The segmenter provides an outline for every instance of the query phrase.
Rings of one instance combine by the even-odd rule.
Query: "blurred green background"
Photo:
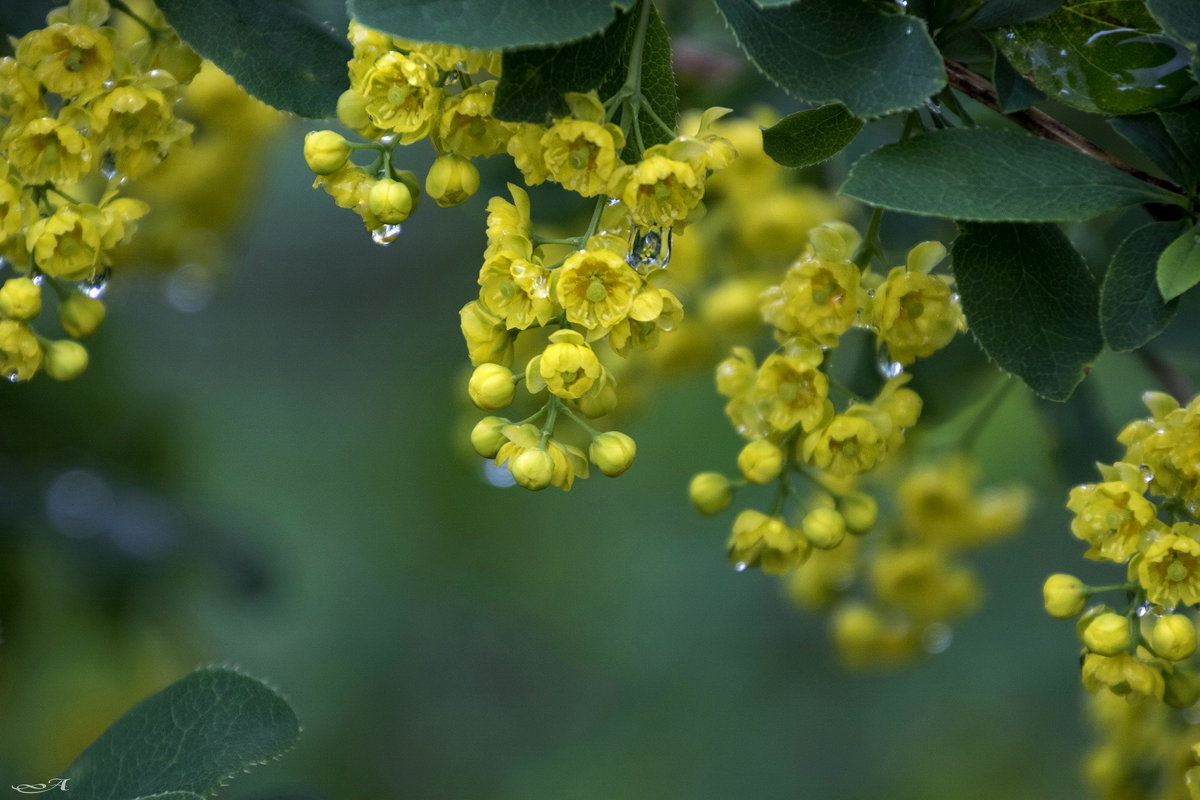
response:
[[[203,663],[233,663],[281,688],[306,728],[295,751],[233,782],[223,797],[252,799],[377,797],[522,798],[1058,798],[1082,795],[1076,763],[1086,744],[1073,631],[1041,611],[1040,584],[1054,570],[1109,583],[1111,572],[1083,563],[1063,506],[1069,485],[1091,479],[1090,461],[1113,456],[1111,439],[1155,382],[1133,356],[1105,355],[1072,405],[1050,408],[1017,388],[976,446],[989,481],[1022,478],[1036,489],[1038,504],[1025,532],[977,557],[989,598],[980,613],[956,627],[952,646],[941,655],[894,673],[847,674],[832,657],[823,620],[794,610],[771,577],[735,573],[722,552],[730,516],[700,519],[686,503],[685,484],[696,469],[730,469],[739,444],[706,373],[667,385],[651,394],[627,430],[639,442],[639,461],[617,481],[595,476],[567,494],[492,488],[459,441],[476,415],[467,408],[458,308],[475,294],[487,197],[515,175],[497,158],[485,166],[485,190],[461,208],[423,208],[388,248],[374,246],[356,218],[313,189],[300,153],[307,124],[294,122],[262,165],[262,184],[225,279],[210,286],[148,276],[118,280],[110,294],[109,320],[92,341],[92,368],[76,383],[5,386],[0,403],[0,786],[49,780],[128,706]],[[955,374],[957,361],[929,368],[930,401],[949,408],[979,403],[992,371]],[[795,107],[743,72],[726,85],[684,80],[687,104],[774,97],[784,112]],[[1191,301],[1159,345],[1159,351],[1194,379],[1200,374],[1193,338],[1200,309]],[[1085,252],[1100,252],[1136,221],[1126,215],[1072,230]],[[953,232],[890,214],[883,233],[897,254],[926,236]],[[716,57],[733,47],[711,20],[685,20],[693,46]],[[432,156],[424,145],[405,157],[420,174]],[[853,152],[829,169],[835,182]]]

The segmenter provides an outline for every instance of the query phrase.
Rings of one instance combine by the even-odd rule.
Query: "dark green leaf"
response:
[[[1185,183],[1195,183],[1196,168],[1187,152],[1182,150],[1171,135],[1164,123],[1161,115],[1168,112],[1160,112],[1120,117],[1113,117],[1108,120],[1111,127],[1120,135],[1136,147],[1173,179]]]
[[[1045,94],[1017,72],[1003,54],[997,50],[994,55],[993,81],[1000,107],[1000,111],[1006,114],[1026,109],[1041,100],[1045,99]]]
[[[1157,262],[1157,284],[1165,300],[1170,300],[1178,296],[1200,282],[1200,225],[1190,228],[1172,242],[1162,253]]]
[[[797,5],[760,9],[749,0],[715,0],[740,44],[763,73],[799,99],[820,104],[840,102],[856,117],[869,118],[919,106],[946,84],[944,66],[922,19],[888,12],[862,0],[805,0]]]
[[[202,669],[180,680],[135,706],[104,732],[62,775],[70,780],[71,800],[110,800],[176,792],[209,795],[228,778],[249,767],[275,757],[290,747],[299,734],[299,725],[290,707],[277,693],[259,681],[228,669]]]
[[[497,86],[493,113],[499,120],[542,123],[550,116],[564,116],[568,111],[561,95],[568,92],[585,92],[600,87],[610,73],[615,71],[629,44],[631,14],[622,11],[603,33],[566,45],[523,49],[505,52],[503,56],[502,76]]]
[[[832,104],[815,109],[794,113],[781,120],[775,125],[763,131],[763,148],[767,155],[783,166],[792,167],[804,167],[820,163],[830,158],[852,141],[863,126],[863,121],[853,116],[841,104]]]
[[[617,9],[629,10],[636,0],[348,0],[349,11],[360,22],[395,35],[420,41],[443,42],[481,49],[501,49],[558,44],[572,41],[600,32],[610,24]]]
[[[1189,105],[1158,112],[1158,116],[1175,145],[1183,156],[1182,166],[1184,171],[1183,180],[1190,186],[1195,186],[1200,180],[1200,107]]]
[[[1100,319],[1104,337],[1109,347],[1117,352],[1137,349],[1158,335],[1175,315],[1177,302],[1165,303],[1156,281],[1156,264],[1161,254],[1177,235],[1178,225],[1174,223],[1158,222],[1139,228],[1127,237],[1117,249],[1107,270],[1100,291]]]
[[[678,115],[678,95],[673,69],[669,36],[656,9],[652,4],[642,55],[641,90],[651,108],[665,124],[674,128]],[[637,26],[630,24],[622,57],[601,88],[600,94],[603,98],[615,94],[623,83],[629,68],[629,60]],[[673,136],[656,123],[644,111],[640,114],[638,127],[642,134],[642,142],[646,147],[669,141]],[[627,162],[637,161],[636,137],[632,135],[622,156]]]
[[[1066,400],[1084,376],[1084,370],[1100,352],[1103,344],[1098,318],[1098,290],[1087,267],[1058,226],[1005,223],[990,224],[966,223],[952,247],[953,269],[969,329],[996,364],[1022,378],[1038,394],[1052,400]]]
[[[1146,7],[1166,33],[1178,42],[1186,46],[1191,52],[1191,70],[1194,78],[1200,80],[1200,11],[1195,0],[1146,0]]]
[[[932,132],[882,147],[866,155],[855,164],[841,191],[872,205],[919,214],[980,221],[1056,221],[1088,219],[1116,207],[1148,202],[1178,202],[1181,197],[1144,183],[1081,153],[1030,135],[976,127]]]
[[[971,24],[981,29],[985,29],[1038,19],[1052,13],[1062,4],[1063,0],[989,0],[971,19]]]
[[[1162,34],[1141,0],[1067,0],[1060,9],[1044,19],[1014,25],[993,34],[994,40],[1020,73],[1030,75],[1035,85],[1056,100],[1085,111],[1114,114],[1135,114],[1176,105],[1195,84],[1187,68],[1190,54],[1181,46]]]
[[[347,61],[352,57],[352,48],[343,34],[337,34],[307,15],[293,4],[279,0],[159,0],[158,5],[181,38],[200,54],[228,73],[248,92],[272,106],[310,118],[335,117],[337,97],[348,87]]]

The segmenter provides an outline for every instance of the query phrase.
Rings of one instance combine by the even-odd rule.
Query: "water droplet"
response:
[[[110,267],[105,266],[98,270],[92,278],[88,280],[80,282],[78,285],[79,290],[88,297],[94,299],[99,299],[107,292],[112,272]]]
[[[400,234],[402,229],[400,224],[391,224],[372,230],[371,235],[372,239],[377,245],[386,246],[396,240]]]
[[[1143,603],[1137,607],[1136,612],[1136,616],[1140,618],[1146,615],[1150,610],[1151,606],[1147,603]]]
[[[876,290],[873,288],[871,288],[866,290],[866,296],[869,298],[874,298],[876,294]]]
[[[909,26],[906,26],[904,31],[905,35],[911,35],[914,31],[914,29],[912,25],[907,25]]]
[[[459,81],[459,76],[457,72],[450,72],[446,74],[444,81],[444,85],[448,86],[457,84]]]
[[[877,351],[877,360],[876,364],[879,374],[886,379],[895,378],[903,372],[903,365],[892,359],[887,347],[886,343],[881,343]]]
[[[632,235],[627,261],[631,267],[640,271],[646,272],[656,269],[665,269],[669,264],[671,253],[672,229],[668,227],[664,238],[661,227],[644,231],[639,228],[635,228]]]
[[[31,278],[32,283],[36,286],[41,287],[45,282],[46,276],[42,273],[39,272],[34,274]]]
[[[944,652],[951,644],[953,637],[953,632],[948,626],[942,623],[933,623],[924,628],[921,634],[921,645],[923,650],[930,654],[936,654]]]
[[[734,564],[734,571],[741,573],[746,571],[748,567],[747,562],[743,561],[739,561]]]
[[[99,170],[106,179],[111,180],[117,175],[117,168],[115,162],[115,158],[110,150],[104,156]]]
[[[10,371],[7,375],[8,380],[12,383],[17,383],[20,379],[19,373],[15,371]]]

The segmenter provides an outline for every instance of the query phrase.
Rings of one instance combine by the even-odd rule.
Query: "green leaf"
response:
[[[782,166],[798,168],[817,164],[827,160],[840,151],[854,139],[863,126],[863,121],[853,116],[841,104],[831,104],[815,109],[791,114],[763,131],[762,137],[764,152]]]
[[[1059,221],[1088,219],[1116,207],[1149,202],[1180,202],[1182,197],[1152,186],[1067,147],[1025,134],[977,127],[936,131],[884,146],[862,157],[854,166],[840,192],[873,205],[918,214],[979,221]]]
[[[953,270],[969,329],[987,354],[1004,369],[1021,377],[1037,394],[1058,401],[1066,400],[1084,376],[1085,367],[1096,358],[1103,345],[1098,317],[1098,290],[1087,267],[1058,226],[1008,223],[988,224],[966,223],[952,246]]]
[[[982,30],[1042,18],[1052,13],[1062,4],[1063,0],[992,0],[986,2],[971,19],[971,24]]]
[[[1200,224],[1190,228],[1172,242],[1162,253],[1158,260],[1156,277],[1158,287],[1164,299],[1170,301],[1200,282]]]
[[[1197,6],[1195,0],[1146,0],[1146,7],[1167,34],[1191,51],[1191,69],[1193,77],[1200,81],[1200,24],[1200,10]]]
[[[669,36],[656,8],[652,4],[642,53],[641,90],[651,108],[663,122],[675,129],[678,115],[678,94],[673,68]],[[631,23],[628,27],[627,41],[621,58],[600,89],[601,97],[614,95],[624,82],[628,71],[631,51],[636,32],[636,25]],[[650,116],[643,111],[639,116],[638,128],[642,135],[642,143],[647,147],[672,140],[673,136],[656,124]],[[636,137],[631,134],[622,158],[628,162],[634,162],[638,158]]]
[[[1120,135],[1136,147],[1167,174],[1171,178],[1182,183],[1193,184],[1196,179],[1196,167],[1187,151],[1182,150],[1164,123],[1162,115],[1169,112],[1143,114],[1109,118],[1109,125]]]
[[[347,63],[353,51],[344,35],[336,34],[292,4],[281,0],[159,0],[158,6],[183,40],[230,75],[248,92],[271,106],[309,118],[335,117],[338,96],[348,87]]]
[[[629,10],[637,0],[347,0],[350,12],[359,22],[383,31],[414,40],[450,43],[478,49],[504,49],[566,43],[600,32],[612,22],[616,9]]]
[[[182,800],[189,793],[207,797],[227,779],[249,767],[278,756],[292,745],[299,734],[299,725],[290,707],[277,693],[258,680],[228,669],[209,668],[196,671],[133,707],[81,754],[62,776],[69,779],[72,800],[109,800],[179,792],[185,795],[170,800]]]
[[[1176,105],[1195,84],[1188,70],[1189,52],[1162,34],[1141,0],[1067,0],[1059,10],[1043,19],[1014,25],[994,33],[993,39],[1021,74],[1031,74],[1034,84],[1052,98],[1086,112],[1113,114],[1135,114]]]
[[[1124,240],[1114,253],[1105,275],[1100,291],[1100,321],[1106,343],[1114,351],[1126,351],[1138,348],[1157,336],[1175,315],[1177,302],[1165,303],[1156,281],[1156,261],[1176,236],[1179,227],[1176,223],[1156,222],[1137,229]]]
[[[561,96],[568,92],[585,92],[600,87],[610,73],[615,71],[629,44],[631,14],[620,11],[611,25],[600,34],[566,45],[506,51],[503,56],[502,76],[497,86],[493,114],[499,119],[507,121],[543,123],[550,116],[565,116],[568,110]]]
[[[918,106],[946,85],[945,68],[922,20],[903,14],[888,13],[877,5],[858,0],[803,0],[797,5],[760,9],[749,0],[715,0],[737,39],[757,68],[795,97],[816,104],[842,102],[855,117],[870,118]]]
[[[1200,180],[1200,107],[1189,105],[1158,112],[1158,116],[1172,140],[1183,156],[1183,180],[1190,186],[1195,186]]]
[[[1018,73],[1000,51],[996,50],[994,54],[993,81],[1001,112],[1007,114],[1026,109],[1046,97],[1044,93]]]

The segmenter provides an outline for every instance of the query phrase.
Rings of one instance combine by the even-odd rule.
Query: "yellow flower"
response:
[[[560,330],[550,336],[550,343],[542,353],[531,360],[526,368],[527,386],[532,394],[547,388],[558,397],[576,399],[587,393],[597,381],[601,381],[604,371],[597,357],[582,335],[572,330]]]
[[[764,320],[773,325],[783,334],[805,338],[825,346],[835,346],[841,334],[854,325],[859,309],[859,267],[848,261],[832,261],[810,256],[792,265],[787,271],[781,283],[768,289],[762,296],[762,315]]]
[[[624,138],[619,128],[610,123],[604,124],[587,120],[560,119],[545,132],[540,141],[544,161],[550,178],[559,183],[565,188],[587,198],[604,193],[619,160],[618,152],[624,147]]]
[[[14,58],[0,58],[0,117],[7,118],[9,126],[18,126],[33,118],[45,116],[48,112],[42,99],[39,82],[31,69],[21,64]]]
[[[21,321],[29,321],[40,314],[42,304],[41,288],[31,279],[27,277],[16,277],[6,280],[0,287],[0,316]]]
[[[883,424],[887,418],[868,406],[857,403],[848,409],[846,413],[837,415],[822,429],[814,431],[807,436],[802,444],[801,454],[805,460],[835,476],[844,477],[862,473],[875,467],[887,453],[887,437],[890,430],[890,420]]]
[[[337,171],[344,166],[351,152],[350,143],[340,134],[331,130],[310,131],[305,137],[303,152],[306,163],[313,172],[320,175],[327,175]]]
[[[777,517],[770,517],[754,509],[746,509],[739,513],[734,522],[730,539],[727,544],[730,560],[741,568],[758,566],[768,574],[782,574],[804,562],[810,551],[810,546],[800,531],[790,527]]]
[[[1123,563],[1136,553],[1143,538],[1143,533],[1158,526],[1155,506],[1141,494],[1144,486],[1134,468],[1132,477],[1137,483],[1120,480],[1107,481],[1097,484],[1085,484],[1071,489],[1067,508],[1076,514],[1071,523],[1071,531],[1076,537],[1089,543],[1090,547],[1085,555],[1090,558],[1103,559]]]
[[[471,87],[446,100],[435,130],[433,132],[435,145],[440,151],[452,153],[467,158],[491,155],[505,151],[511,134],[509,125],[491,117],[497,81],[487,81]]]
[[[609,477],[619,476],[629,469],[636,455],[636,443],[630,436],[618,431],[609,431],[597,435],[593,438],[589,447],[589,458],[603,474]]]
[[[1128,446],[1124,461],[1148,466],[1148,493],[1166,496],[1177,496],[1195,512],[1200,509],[1200,395],[1183,408],[1171,407],[1155,397],[1145,398],[1159,407],[1151,420],[1140,420],[1127,427],[1117,439]]]
[[[598,338],[627,316],[632,306],[635,294],[643,281],[621,255],[607,248],[590,248],[572,254],[564,262],[557,275],[556,296],[566,315],[568,321],[582,326],[590,331],[589,339]]]
[[[507,184],[513,199],[511,203],[501,197],[492,197],[487,204],[488,216],[486,226],[488,247],[484,254],[486,260],[495,250],[505,246],[510,237],[516,237],[525,240],[525,246],[529,246],[527,241],[532,235],[532,227],[530,203],[528,195],[523,188],[511,183]]]
[[[431,42],[424,42],[395,37],[393,40],[395,48],[416,51],[440,68],[447,71],[460,69],[469,74],[485,70],[499,76],[499,53],[495,51],[486,51],[474,50],[455,45]]]
[[[1189,523],[1176,523],[1169,533],[1151,542],[1144,551],[1130,562],[1129,573],[1131,579],[1136,579],[1146,591],[1148,601],[1167,607],[1173,607],[1181,603],[1191,605],[1200,602],[1200,543],[1196,537],[1200,535],[1200,525]]]
[[[911,271],[902,265],[891,270],[884,281],[877,289],[871,308],[871,318],[879,333],[880,340],[887,345],[891,358],[903,365],[911,364],[917,357],[925,357],[948,344],[958,330],[964,327],[962,312],[950,289],[948,280],[942,276]]]
[[[776,431],[787,431],[799,424],[806,432],[813,429],[825,418],[828,389],[828,379],[811,360],[779,353],[775,353],[767,357],[758,371],[752,389],[755,404],[762,410],[762,415]]]
[[[638,225],[669,227],[687,218],[704,194],[704,182],[690,164],[647,151],[641,162],[636,165],[619,170],[613,174],[609,194],[620,198],[628,206],[631,217]]]
[[[43,352],[37,337],[24,323],[13,320],[0,319],[0,375],[11,380],[28,380],[35,374],[42,364]]]
[[[92,119],[97,133],[113,152],[118,170],[132,178],[143,174],[158,163],[165,154],[169,145],[182,139],[191,132],[192,125],[174,118],[170,101],[157,88],[123,85],[103,93],[92,107]]]
[[[1107,688],[1115,694],[1137,698],[1162,699],[1164,691],[1164,680],[1160,670],[1135,656],[1125,653],[1111,656],[1089,653],[1084,658],[1081,675],[1083,686],[1091,692],[1096,692],[1103,688]]]
[[[507,250],[495,253],[485,260],[479,277],[480,299],[491,312],[503,318],[506,328],[523,330],[535,324],[544,325],[558,312],[558,307],[550,296],[551,279],[549,270],[531,260],[527,246],[523,254]]]
[[[699,513],[706,515],[714,515],[722,511],[731,504],[735,489],[730,480],[723,474],[711,471],[698,473],[690,480],[688,492],[690,501]]]
[[[589,473],[588,461],[581,450],[548,437],[543,446],[541,431],[532,424],[506,425],[502,431],[508,441],[501,446],[495,458],[495,462],[499,467],[509,463],[510,471],[514,469],[516,459],[529,452],[545,452],[550,458],[550,485],[558,486],[565,491],[569,491],[576,476],[586,478]],[[520,470],[515,470],[515,478]]]
[[[8,145],[8,158],[10,163],[19,170],[22,180],[27,184],[55,183],[63,186],[79,182],[91,169],[93,154],[91,145],[76,129],[49,117],[42,117],[29,121],[14,134]]]
[[[75,338],[81,338],[89,335],[96,330],[106,317],[106,309],[102,301],[88,296],[78,291],[73,291],[59,301],[57,309],[60,321],[66,333]]]
[[[511,365],[513,357],[513,335],[506,329],[503,319],[490,312],[480,301],[474,301],[465,305],[460,311],[460,323],[472,365],[491,363]]]
[[[1188,658],[1196,651],[1197,635],[1195,624],[1188,616],[1180,614],[1171,614],[1162,617],[1155,622],[1151,634],[1150,641],[1153,651],[1159,656],[1170,661],[1181,661]]]
[[[33,209],[25,203],[24,196],[20,182],[13,178],[4,178],[0,172],[0,244],[4,243],[11,238],[15,238],[26,225]]]
[[[384,130],[401,134],[399,141],[406,144],[414,142],[427,134],[440,106],[443,91],[433,85],[438,73],[437,68],[418,53],[407,55],[394,51],[388,51],[377,58],[363,76],[360,91],[365,98],[365,111],[373,124]]]
[[[1062,573],[1057,573],[1050,576],[1043,585],[1044,606],[1048,614],[1059,619],[1068,619],[1077,615],[1081,612],[1086,604],[1088,597],[1087,589],[1081,581],[1074,576]]]
[[[88,351],[80,344],[72,340],[66,339],[48,342],[43,349],[43,369],[46,375],[57,381],[68,381],[76,379],[85,371],[88,365]]]
[[[52,216],[40,219],[31,226],[26,235],[26,245],[39,269],[52,277],[73,281],[78,281],[91,278],[99,265],[102,245],[102,232],[96,223],[94,215],[82,213],[78,207],[69,204],[59,207]]]
[[[516,380],[511,370],[506,366],[493,363],[484,363],[477,366],[470,377],[468,385],[468,393],[473,403],[481,409],[489,411],[501,409],[511,404],[513,400]]]
[[[672,292],[645,283],[635,295],[628,316],[616,324],[610,332],[609,342],[615,353],[624,356],[632,348],[644,350],[656,346],[661,332],[674,330],[683,318],[683,305]]]
[[[940,551],[930,547],[905,547],[883,552],[876,557],[871,566],[871,583],[878,597],[886,603],[902,610],[920,625],[956,618],[970,612],[981,600],[981,590],[975,575],[965,568],[952,566]]]
[[[517,123],[506,145],[506,151],[514,160],[515,165],[522,173],[525,183],[530,186],[542,184],[550,175],[545,159],[545,148],[541,142],[548,130],[545,126],[529,123]]]
[[[88,26],[57,23],[26,34],[17,44],[16,54],[17,60],[32,70],[38,79],[49,91],[68,97],[77,95],[86,90],[98,87],[108,78],[112,70],[114,55],[113,45],[102,32]]]

